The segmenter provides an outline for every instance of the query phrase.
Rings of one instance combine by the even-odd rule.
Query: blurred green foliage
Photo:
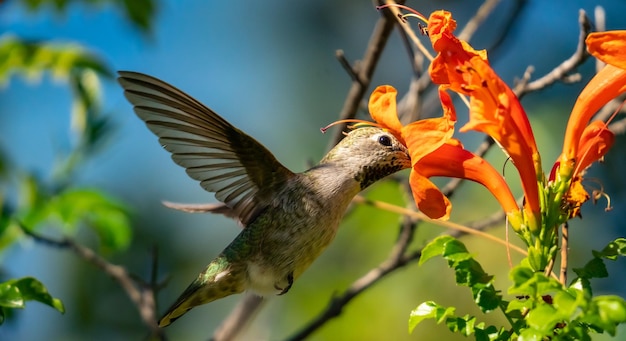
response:
[[[0,37],[0,84],[7,87],[14,74],[29,80],[38,80],[48,75],[68,86],[73,96],[72,108],[68,110],[68,123],[74,138],[70,149],[49,167],[51,177],[40,177],[41,170],[18,169],[4,153],[0,153],[0,252],[46,226],[45,232],[75,237],[81,227],[89,229],[98,237],[100,251],[107,253],[124,250],[129,246],[132,236],[128,208],[119,200],[109,195],[103,189],[80,186],[74,183],[75,176],[84,162],[101,150],[113,130],[113,126],[101,109],[101,91],[100,78],[112,78],[112,73],[106,64],[86,48],[78,44],[59,43],[46,41],[27,41],[8,33]],[[6,309],[24,308],[24,302],[28,300],[40,301],[64,313],[63,305],[60,300],[51,296],[43,284],[33,277],[11,279],[0,284],[0,317],[10,316]],[[130,20],[143,31],[149,31],[155,9],[154,2],[149,0],[110,1],[124,10]],[[71,1],[56,0],[50,1],[25,0],[24,5],[33,12],[45,5],[53,5],[58,12],[63,12]],[[108,1],[85,1],[90,4],[103,4]],[[1,152],[8,146],[0,146]]]
[[[41,9],[45,6],[52,6],[58,13],[62,14],[71,3],[82,3],[94,6],[102,6],[106,4],[110,4],[119,8],[124,12],[128,20],[144,32],[149,32],[152,27],[152,23],[156,10],[156,4],[154,0],[21,0],[30,11],[36,11]]]

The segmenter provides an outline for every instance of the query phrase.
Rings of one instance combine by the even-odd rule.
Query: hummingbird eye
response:
[[[378,142],[382,145],[387,147],[392,145],[392,142],[390,137],[386,135],[382,135],[378,138]]]

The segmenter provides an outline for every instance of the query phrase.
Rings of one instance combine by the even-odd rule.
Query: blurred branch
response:
[[[336,55],[343,67],[347,70],[352,80],[352,84],[345,101],[342,109],[339,115],[339,120],[350,119],[355,117],[361,102],[370,84],[372,75],[395,24],[395,18],[391,17],[388,13],[383,13],[376,24],[372,34],[363,58],[356,66],[350,67],[342,51],[337,51]],[[346,125],[342,125],[340,129],[336,129],[333,137],[330,141],[329,149],[340,141],[343,137],[342,133]]]
[[[246,293],[244,297],[240,300],[236,306],[226,318],[221,323],[212,336],[211,341],[227,341],[234,340],[241,335],[260,311],[267,301],[268,300],[251,293]]]
[[[20,224],[22,231],[37,242],[53,247],[70,250],[80,258],[96,267],[113,279],[122,287],[138,310],[141,318],[144,323],[149,329],[152,336],[159,340],[165,340],[165,336],[162,331],[162,329],[158,327],[156,313],[155,292],[159,290],[160,285],[155,283],[156,275],[156,267],[153,265],[150,283],[145,282],[138,277],[131,274],[123,267],[109,262],[100,256],[91,249],[77,243],[72,239],[66,237],[60,240],[55,239],[41,235]],[[156,262],[156,255],[153,255],[154,262]]]
[[[559,80],[568,83],[580,81],[580,75],[568,75],[572,72],[586,60],[589,56],[586,49],[585,40],[591,29],[591,23],[583,10],[579,10],[579,22],[580,30],[578,44],[576,50],[573,55],[542,77],[534,81],[530,82],[530,78],[533,71],[532,67],[527,68],[521,81],[517,84],[513,90],[516,95],[520,98],[526,94],[535,91],[541,90],[555,83]]]
[[[615,134],[617,135],[624,134],[626,133],[626,118],[622,118],[621,120],[615,121],[609,125],[609,129]]]
[[[458,39],[468,41],[471,39],[475,32],[485,20],[494,10],[500,0],[485,0],[474,15],[467,23],[463,29],[458,35]]]

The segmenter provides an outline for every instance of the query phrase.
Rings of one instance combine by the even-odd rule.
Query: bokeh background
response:
[[[269,148],[287,167],[299,172],[323,156],[330,136],[321,134],[318,129],[337,119],[351,81],[335,58],[335,50],[342,48],[350,61],[361,57],[379,15],[370,1],[304,1],[222,2],[161,0],[147,34],[130,24],[118,8],[105,2],[96,6],[73,0],[62,13],[47,5],[32,13],[19,1],[0,1],[0,32],[30,39],[80,43],[98,55],[114,70],[140,71],[162,79],[191,94]],[[159,308],[163,311],[199,272],[239,231],[234,222],[221,217],[187,214],[164,208],[159,201],[208,202],[215,200],[175,164],[133,112],[113,79],[104,81],[104,108],[117,127],[104,152],[89,160],[75,181],[84,186],[101,188],[124,201],[132,209],[133,241],[128,251],[106,255],[111,260],[142,276],[148,276],[152,246],[158,246],[160,275],[172,278],[159,295]],[[55,297],[63,299],[67,312],[63,315],[46,306],[32,302],[14,320],[0,328],[1,340],[103,340],[141,339],[147,335],[135,308],[114,281],[68,252],[25,241],[2,254],[2,270],[10,277],[34,276],[41,280]],[[348,215],[335,241],[284,297],[274,299],[249,330],[248,338],[282,339],[292,334],[328,305],[328,300],[385,258],[397,235],[399,216],[360,206]],[[458,314],[474,313],[467,288],[457,288],[444,262],[435,260],[418,268],[417,263],[401,269],[354,300],[340,315],[311,338],[317,340],[364,340],[455,339],[444,327],[427,321],[412,334],[407,334],[408,313],[423,301],[434,300],[444,305],[461,305]],[[34,81],[14,76],[0,91],[0,144],[13,162],[44,177],[51,175],[50,164],[72,143],[68,129],[71,98],[67,87],[50,77]],[[626,2],[619,0],[538,1],[528,0],[504,40],[490,54],[491,64],[510,85],[532,64],[540,76],[574,53],[578,36],[578,10],[583,9],[591,15],[598,4],[606,9],[608,29],[626,28]],[[612,200],[613,211],[604,213],[604,203],[584,207],[582,220],[576,220],[571,227],[572,264],[580,266],[589,258],[591,249],[601,249],[609,240],[626,234],[625,137],[619,136],[605,163],[594,167],[589,176],[601,179]],[[558,154],[567,117],[578,92],[594,71],[592,61],[582,66],[583,83],[568,85],[559,84],[524,98],[523,103],[533,123],[546,170]],[[234,296],[197,308],[167,329],[172,340],[205,340],[241,297]],[[405,93],[411,76],[409,61],[396,31],[393,35],[374,76],[373,86],[389,83]],[[466,183],[454,199],[454,222],[469,222],[497,210],[497,203],[481,187]],[[499,245],[471,237],[463,239],[489,272],[497,276],[500,290],[507,289],[506,251]],[[471,41],[476,48],[490,48],[506,25],[514,1],[503,1]],[[426,14],[436,9],[450,9],[462,28],[482,2],[478,1],[421,1],[408,4]],[[596,294],[626,294],[626,263],[622,260],[609,265],[612,277],[598,282]],[[381,182],[367,193],[374,198],[401,204],[395,184]],[[439,227],[423,225],[416,236],[415,248],[442,231]],[[469,148],[478,144],[481,137],[469,135],[465,138]],[[489,159],[502,164],[504,159],[494,150]],[[87,231],[77,237],[88,242],[94,238]],[[492,232],[504,237],[504,227]]]

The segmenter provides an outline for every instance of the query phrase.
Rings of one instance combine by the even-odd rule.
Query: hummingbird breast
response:
[[[351,200],[360,190],[359,182],[345,176],[339,184],[334,180],[329,181],[309,171],[298,175],[289,181],[284,190],[255,220],[242,231],[240,237],[245,234],[251,251],[247,263],[247,288],[261,295],[275,294],[290,285],[290,281],[299,277],[312,263],[330,243],[335,237],[339,223]]]

